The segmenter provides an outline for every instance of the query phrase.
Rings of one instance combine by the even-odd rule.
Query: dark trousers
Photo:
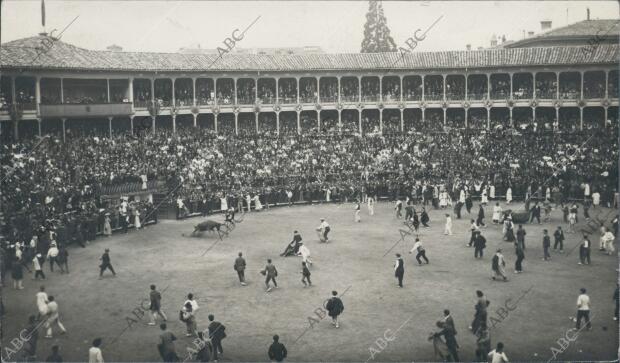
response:
[[[474,256],[476,258],[480,257],[481,259],[483,256],[483,248],[481,247],[475,247],[475,251]]]
[[[470,246],[470,248],[473,244],[475,240],[475,234],[472,230],[470,240],[468,246]]]
[[[124,234],[128,232],[128,223],[125,215],[120,215],[119,217],[119,221],[121,225]],[[178,220],[178,217],[177,218]]]
[[[447,344],[447,347],[450,354],[451,358],[453,362],[459,362],[460,360],[459,356],[458,355],[457,347],[455,345],[451,344]]]
[[[301,282],[305,285],[307,284],[311,285],[311,283],[310,276],[305,276],[305,274],[302,278]]]
[[[590,316],[590,311],[588,310],[578,310],[577,313],[576,329],[579,330],[581,326],[581,318],[585,319],[586,325],[589,330],[591,328],[590,319],[589,314]]]
[[[563,249],[563,241],[561,240],[557,240],[556,238],[554,245],[554,250],[557,249],[558,243],[560,247],[560,251],[564,250]]]
[[[43,270],[35,270],[35,273],[34,278],[36,279],[38,277],[42,277],[40,278],[44,279],[46,278],[44,273]]]
[[[591,263],[590,256],[590,248],[586,248],[580,247],[580,260],[582,264],[585,264],[587,260],[587,264],[589,264]]]
[[[221,354],[223,354],[223,350],[220,339],[212,338],[213,354],[213,359],[216,360],[218,359],[218,353]]]
[[[536,219],[538,224],[542,223],[540,221],[540,215],[538,215],[532,214],[530,219],[530,223],[531,223]]]
[[[461,214],[462,204],[458,204],[455,209],[455,214],[456,212],[457,219],[461,219]]]
[[[403,282],[404,271],[396,271],[395,277],[396,276],[398,280],[398,285],[401,287],[403,287],[402,281]]]
[[[422,257],[428,265],[429,261],[425,255],[425,250],[422,250],[417,253],[416,257],[415,257],[419,264],[422,264],[421,259]]]
[[[102,264],[100,267],[100,278],[103,274],[103,272],[107,269],[108,269],[114,274],[112,275],[116,275],[116,274],[111,264]]]
[[[238,277],[240,282],[245,282],[244,271],[245,270],[237,270]]]
[[[57,257],[50,257],[50,261],[49,259],[50,265],[50,271],[53,272],[54,263],[55,264],[57,264],[61,271],[62,272],[64,272],[63,266],[61,264],[58,260]]]
[[[326,227],[324,232],[323,235],[324,240],[327,241],[328,239],[328,233],[329,233],[331,229],[328,227]]]
[[[544,258],[545,260],[551,257],[549,251],[549,246],[545,246],[543,247],[544,253]]]
[[[476,224],[479,226],[485,226],[484,222],[483,221],[484,218],[482,217],[478,217],[476,221]]]
[[[524,259],[524,257],[522,256],[518,256],[516,261],[515,264],[515,270],[518,271],[522,271],[522,262]]]
[[[273,276],[267,275],[265,282],[266,285],[269,286],[269,282],[272,281],[275,287],[276,286],[277,288],[277,283],[275,279],[275,276]]]

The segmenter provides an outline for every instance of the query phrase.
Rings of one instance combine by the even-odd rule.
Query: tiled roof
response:
[[[196,54],[98,51],[79,48],[56,39],[46,52],[42,40],[51,38],[44,36],[36,36],[5,43],[0,46],[0,68],[80,70],[130,71],[265,71],[363,70],[412,69],[444,69],[479,68],[509,66],[565,65],[586,64],[613,64],[619,61],[619,45],[602,45],[590,53],[581,51],[580,47],[560,47],[474,50],[468,51],[413,52],[409,54],[391,53],[316,54],[298,55],[252,55],[224,54],[221,58],[216,54]]]
[[[563,27],[551,30],[539,35],[539,37],[551,37],[560,36],[564,37],[579,36],[591,36],[607,34],[615,35],[617,36],[620,31],[620,19],[605,19],[601,20],[586,20]]]
[[[602,20],[586,20],[563,27],[550,30],[535,36],[516,41],[510,44],[502,45],[504,47],[512,48],[530,44],[534,44],[547,42],[555,40],[588,39],[589,38],[595,41],[598,38],[602,39],[599,43],[605,42],[607,44],[617,44],[618,35],[620,32],[620,19],[606,19]]]

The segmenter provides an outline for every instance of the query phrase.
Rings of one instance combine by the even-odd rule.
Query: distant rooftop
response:
[[[601,39],[597,42],[614,43],[617,45],[620,31],[620,19],[598,19],[594,20],[585,20],[562,27],[549,30],[534,36],[512,42],[501,46],[508,48],[513,48],[539,46],[568,45],[562,43],[582,41],[585,45],[589,39]]]
[[[507,48],[464,51],[415,52],[408,54],[390,53],[310,54],[226,54],[222,56],[215,54],[191,54],[92,50],[81,48],[47,36],[40,35],[11,41],[0,45],[0,69],[88,70],[123,71],[180,71],[212,72],[225,71],[275,71],[279,72],[325,70],[352,70],[359,71],[431,69],[478,68],[505,66],[526,66],[600,64],[616,64],[620,54],[619,44],[603,44],[590,53],[583,53],[581,47],[572,46]],[[53,46],[44,46],[50,42]]]
[[[287,47],[265,48],[241,48],[236,47],[231,50],[231,53],[238,54],[274,55],[290,55],[319,54],[323,54],[325,53],[320,46],[305,46],[301,47]],[[180,48],[178,52],[182,54],[217,54],[219,53],[217,49],[205,48],[197,47],[199,48]]]

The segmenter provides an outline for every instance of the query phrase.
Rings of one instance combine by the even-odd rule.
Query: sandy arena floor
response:
[[[612,297],[617,279],[618,256],[605,256],[598,251],[598,232],[593,237],[592,266],[578,266],[579,235],[566,233],[565,254],[552,252],[552,261],[542,262],[542,229],[554,230],[561,221],[561,211],[554,211],[550,224],[527,225],[525,273],[513,275],[515,255],[511,244],[501,241],[501,227],[490,224],[483,232],[488,240],[484,260],[474,260],[473,249],[464,247],[469,237],[469,216],[454,221],[454,236],[443,236],[444,210],[430,210],[431,227],[420,231],[431,265],[419,266],[408,252],[414,240],[409,237],[385,254],[400,238],[401,221],[395,219],[392,203],[382,202],[375,207],[375,216],[369,216],[364,205],[361,224],[354,223],[353,204],[286,207],[247,214],[230,236],[219,243],[217,236],[205,234],[202,238],[183,238],[201,218],[180,221],[163,221],[142,231],[99,239],[85,248],[70,248],[70,274],[49,273],[49,265],[45,265],[47,293],[56,297],[67,334],[44,340],[42,331],[37,351],[39,360],[45,360],[53,344],[61,345],[61,354],[66,362],[87,360],[90,343],[96,336],[104,339],[103,353],[106,361],[161,361],[156,349],[160,328],[146,325],[148,317],[128,328],[127,320],[148,294],[150,284],[155,283],[163,294],[162,306],[169,318],[169,329],[178,337],[177,350],[181,356],[192,340],[184,336],[185,326],[177,317],[187,292],[193,292],[199,299],[198,327],[203,330],[208,325],[207,315],[211,313],[227,327],[223,361],[268,361],[267,352],[273,334],[279,334],[289,353],[287,361],[372,361],[371,350],[375,352],[374,361],[435,361],[432,344],[426,339],[445,308],[451,309],[456,325],[461,361],[474,360],[475,338],[467,329],[473,317],[476,289],[482,289],[491,303],[488,317],[499,320],[491,331],[492,345],[503,340],[510,361],[546,361],[552,357],[552,347],[562,352],[556,360],[617,360],[618,344],[618,324],[613,320],[614,304]],[[35,295],[41,282],[35,282],[27,276],[24,290],[2,289],[5,308],[2,356],[6,359],[5,347],[25,327],[28,315],[36,313]],[[583,332],[564,349],[558,342],[574,324],[569,318],[576,315],[576,301],[580,287],[586,287],[592,301],[593,330]],[[314,287],[302,288],[300,271],[301,257],[279,257],[295,229],[299,230],[311,252],[314,265],[311,269]],[[333,290],[347,293],[342,297],[345,307],[339,330],[331,326],[328,316],[310,328],[309,317],[321,320],[314,313]],[[504,249],[510,281],[506,283],[491,281],[491,256],[499,246]],[[279,289],[266,294],[260,272],[268,258],[272,258],[279,271]],[[104,280],[98,280],[99,256],[108,247],[118,276],[114,279],[108,271]],[[232,266],[239,250],[246,256],[248,286],[240,286]],[[406,257],[404,289],[398,288],[393,273],[394,255],[398,251]],[[320,217],[326,217],[332,228],[329,244],[319,244],[315,230]],[[507,303],[515,309],[507,313],[495,312]],[[385,336],[393,338],[385,344],[376,340]],[[492,207],[486,207],[488,225]]]

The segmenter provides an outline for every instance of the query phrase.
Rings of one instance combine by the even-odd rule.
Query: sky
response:
[[[319,46],[327,53],[355,53],[360,51],[368,1],[80,1],[46,0],[46,31],[57,29],[56,35],[77,18],[63,33],[62,41],[88,49],[101,50],[112,44],[119,45],[126,51],[176,52],[179,48],[212,48],[223,47],[223,42],[236,29],[242,31],[258,18],[236,45],[241,48]],[[418,44],[417,51],[464,50],[469,43],[473,49],[490,46],[491,37],[505,35],[508,40],[520,40],[527,31],[541,32],[540,20],[552,20],[553,29],[586,19],[586,8],[590,9],[592,19],[620,19],[618,1],[384,1],[383,5],[389,28],[398,47],[418,29],[424,31],[436,22],[423,41]],[[35,35],[41,31],[41,0],[4,0],[1,4],[0,34],[2,43]]]

